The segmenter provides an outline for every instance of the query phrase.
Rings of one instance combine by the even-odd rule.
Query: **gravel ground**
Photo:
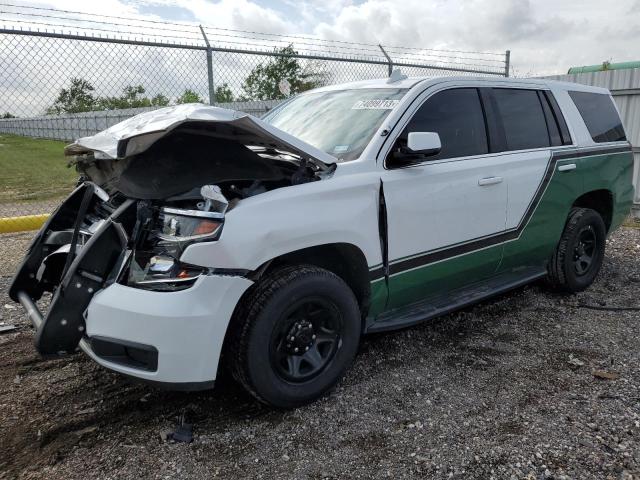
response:
[[[55,198],[44,201],[28,202],[4,202],[0,203],[0,218],[6,217],[47,214],[51,213],[61,202],[62,198]]]
[[[266,409],[224,378],[212,393],[172,393],[129,382],[100,368],[81,355],[44,361],[33,352],[33,333],[21,308],[6,297],[9,276],[31,235],[0,236],[3,267],[0,273],[0,321],[19,324],[19,332],[0,335],[0,478],[67,479],[106,478],[376,478],[393,477],[507,479],[640,479],[640,428],[639,311],[591,310],[580,306],[631,307],[640,306],[640,228],[622,228],[609,241],[605,265],[595,285],[577,296],[553,296],[537,284],[409,330],[366,338],[353,368],[331,395],[307,407],[287,412]],[[194,426],[194,443],[187,444],[163,440],[163,432],[174,429],[181,414]]]
[[[17,268],[23,259],[30,242],[34,235],[34,232],[18,232],[20,233],[0,234],[0,278],[4,278],[8,281],[10,276]],[[1,288],[0,294],[6,294],[6,288]],[[2,300],[6,300],[5,296]]]

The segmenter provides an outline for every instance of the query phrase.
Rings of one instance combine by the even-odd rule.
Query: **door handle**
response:
[[[575,170],[577,167],[575,163],[570,163],[572,164],[567,164],[561,165],[558,167],[558,171],[562,172]]]
[[[478,181],[478,185],[481,186],[487,186],[497,184],[502,182],[503,181],[503,177],[495,176],[491,177],[488,177],[479,179]]]

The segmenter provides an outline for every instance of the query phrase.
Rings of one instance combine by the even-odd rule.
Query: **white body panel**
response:
[[[223,341],[229,320],[240,297],[253,282],[240,276],[202,276],[194,286],[187,290],[167,293],[142,290],[115,284],[97,293],[91,301],[86,318],[86,335],[120,339],[152,346],[158,349],[158,369],[154,373],[107,361],[95,355],[85,341],[80,346],[97,362],[110,369],[147,380],[174,384],[207,382],[215,379]]]
[[[500,157],[470,157],[466,159],[426,162],[418,166],[385,171],[382,177],[386,202],[388,206],[389,240],[389,261],[460,243],[502,231],[505,227],[507,207],[507,185],[505,181],[484,185],[479,184],[482,179],[501,178],[505,174]]]
[[[238,205],[227,214],[221,237],[217,242],[193,244],[186,249],[181,258],[184,262],[211,267],[255,270],[266,262],[281,255],[308,247],[334,243],[345,243],[354,245],[362,251],[369,265],[379,264],[381,260],[380,243],[378,233],[377,205],[380,176],[374,173],[365,174],[349,173],[350,165],[339,165],[333,177],[325,180],[276,190],[240,201]]]
[[[513,229],[519,226],[545,174],[552,152],[548,149],[538,149],[520,153],[507,153],[499,155],[504,177],[507,179],[508,197],[508,203],[506,229]]]

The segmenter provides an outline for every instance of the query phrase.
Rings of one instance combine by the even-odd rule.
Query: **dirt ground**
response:
[[[0,236],[0,321],[18,325],[17,332],[0,334],[0,478],[58,479],[227,478],[333,478],[582,479],[640,479],[640,311],[614,309],[640,306],[640,228],[622,228],[609,240],[605,265],[595,285],[579,296],[554,296],[535,284],[483,304],[404,331],[365,338],[353,368],[333,393],[312,405],[292,411],[277,411],[261,406],[226,378],[213,391],[200,393],[170,393],[130,382],[97,366],[81,354],[48,361],[37,357],[33,347],[33,332],[21,307],[11,303],[6,294],[11,274],[31,235]],[[194,440],[189,444],[164,440],[163,434],[174,429],[180,415],[193,424]]]

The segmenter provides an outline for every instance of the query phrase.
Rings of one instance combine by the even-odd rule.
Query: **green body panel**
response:
[[[629,213],[633,198],[632,174],[633,170],[633,155],[629,152],[615,154],[591,156],[559,161],[551,181],[534,214],[519,239],[506,243],[502,261],[499,271],[504,272],[524,267],[535,266],[543,266],[554,252],[573,204],[583,194],[598,190],[606,190],[613,193],[613,216],[610,232],[618,227]],[[576,163],[576,170],[568,172],[558,172],[557,167],[569,163]]]
[[[551,179],[534,213],[518,239],[505,243],[502,261],[498,272],[507,272],[519,268],[545,265],[556,247],[559,240],[572,205],[583,192],[583,181],[580,173],[581,167],[579,159],[569,159],[558,162]],[[575,163],[579,166],[576,170],[565,172],[560,172],[556,169],[561,165]]]
[[[371,283],[370,302],[368,315],[371,317],[376,317],[385,310],[388,296],[388,290],[385,279],[381,278]]]
[[[583,194],[596,190],[608,190],[612,192],[614,203],[611,231],[621,224],[630,211],[634,192],[632,183],[633,155],[628,152],[562,160],[558,161],[551,178],[534,212],[519,238],[394,275],[389,280],[389,287],[383,278],[371,283],[372,298],[369,316],[374,318],[384,311],[404,306],[432,296],[438,296],[461,287],[481,282],[498,274],[516,271],[529,267],[539,267],[544,266],[556,248],[572,205]],[[576,163],[577,169],[566,172],[558,172],[558,165]]]
[[[585,192],[597,190],[610,190],[613,195],[613,214],[609,233],[621,225],[629,214],[633,203],[634,194],[633,177],[634,158],[632,151],[613,155],[603,155],[588,157],[581,159],[578,167],[581,173],[584,183],[583,188]]]
[[[495,272],[500,260],[503,246],[497,245],[488,248],[431,264],[392,276],[389,281],[389,298],[387,309],[397,308],[431,296],[439,295],[466,285],[491,277]]]

